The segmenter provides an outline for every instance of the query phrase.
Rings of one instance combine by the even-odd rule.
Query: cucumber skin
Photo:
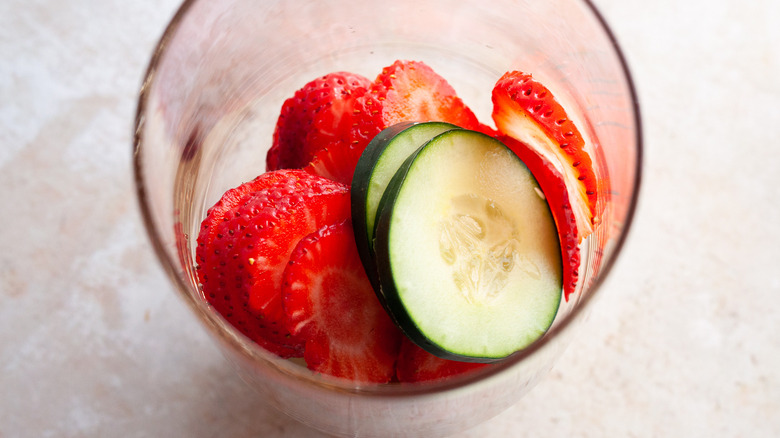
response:
[[[414,161],[426,145],[423,145],[407,158],[390,181],[379,204],[375,230],[375,253],[374,266],[376,267],[380,286],[376,291],[381,302],[399,328],[409,340],[430,353],[444,359],[455,360],[460,360],[460,356],[451,353],[431,342],[423,334],[409,315],[400,299],[393,277],[389,254],[389,243],[388,238],[390,227],[390,222],[399,189],[405,180],[406,176]],[[473,358],[465,358],[473,362],[478,362]]]
[[[377,269],[380,286],[379,298],[383,305],[402,332],[414,343],[428,352],[443,359],[477,363],[494,363],[505,359],[505,357],[497,358],[465,356],[453,353],[430,341],[422,332],[411,318],[400,298],[393,277],[389,254],[389,238],[390,224],[396,198],[410,168],[417,157],[425,148],[427,142],[410,155],[392,178],[379,204],[375,236],[375,265]]]
[[[359,254],[374,289],[379,292],[380,288],[376,265],[373,244],[371,235],[375,236],[376,218],[373,227],[369,231],[366,217],[368,206],[368,190],[377,165],[397,136],[411,129],[424,129],[426,125],[433,126],[445,127],[449,130],[462,128],[449,123],[436,121],[428,122],[414,122],[410,121],[396,124],[384,129],[367,145],[358,162],[354,173],[350,191],[353,229]],[[421,143],[415,150],[425,144]]]
[[[414,125],[418,122],[403,122],[384,129],[371,140],[360,157],[356,166],[350,190],[352,223],[357,249],[367,275],[374,289],[384,306],[384,301],[381,292],[378,274],[371,243],[369,241],[365,213],[367,206],[366,200],[368,189],[369,179],[373,173],[376,163],[381,156],[387,146],[394,137],[408,128]]]
[[[544,336],[543,335],[527,346],[506,356],[500,357],[490,357],[466,356],[451,352],[432,342],[419,328],[407,311],[396,288],[391,266],[389,250],[389,239],[390,225],[396,199],[409,171],[418,155],[425,149],[426,143],[418,148],[413,154],[408,157],[390,181],[383,195],[378,208],[375,235],[375,249],[373,263],[377,270],[379,287],[375,290],[382,305],[405,336],[421,348],[442,359],[474,363],[494,363],[502,361],[515,354],[528,348]],[[479,134],[503,144],[498,140],[485,134],[474,131]],[[558,312],[561,300],[560,296],[554,314]],[[513,152],[511,153],[527,168],[524,162]],[[555,318],[554,316],[546,330],[550,328]],[[428,141],[433,142],[438,136]],[[534,179],[533,174],[529,172]]]

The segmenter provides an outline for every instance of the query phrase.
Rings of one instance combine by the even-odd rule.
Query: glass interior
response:
[[[631,221],[640,177],[641,134],[637,102],[628,71],[613,37],[591,3],[579,0],[523,1],[422,0],[387,2],[380,1],[226,0],[218,2],[188,1],[180,8],[154,54],[140,96],[135,135],[135,174],[141,209],[155,250],[178,291],[242,375],[269,402],[292,417],[328,433],[345,436],[437,436],[461,430],[493,416],[512,405],[550,369],[571,338],[617,254]],[[564,304],[548,334],[531,347],[479,373],[431,384],[357,385],[351,382],[315,375],[295,363],[272,356],[241,335],[204,303],[197,285],[193,257],[199,225],[207,210],[225,191],[265,171],[265,159],[282,102],[310,79],[334,71],[351,71],[372,78],[396,59],[421,60],[446,79],[484,123],[492,124],[490,91],[501,74],[512,69],[528,72],[552,90],[587,137],[598,176],[607,183],[601,189],[602,223],[583,246],[583,262],[577,294]]]

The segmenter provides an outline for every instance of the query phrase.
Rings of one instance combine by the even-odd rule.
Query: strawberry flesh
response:
[[[597,203],[597,182],[590,156],[584,149],[585,145],[584,139],[561,105],[556,101],[550,91],[527,74],[513,70],[502,76],[496,84],[492,95],[494,107],[492,116],[499,131],[528,145],[544,156],[546,160],[555,164],[566,180],[581,239],[592,233]]]
[[[365,147],[360,147],[354,144],[345,144],[333,144],[327,147],[320,149],[313,157],[310,163],[303,169],[307,172],[327,178],[341,183],[350,185],[353,178],[355,167]]]
[[[309,368],[317,372],[360,382],[387,383],[395,376],[395,363],[402,335],[380,304],[365,273],[355,245],[353,231],[349,221],[343,221],[324,227],[302,239],[292,253],[284,274],[283,297],[290,333],[306,340],[304,358]]]
[[[526,144],[508,136],[499,136],[498,139],[511,149],[529,169],[537,181],[547,201],[556,224],[560,242],[563,265],[563,288],[564,296],[567,301],[576,288],[578,280],[580,264],[580,251],[576,219],[569,200],[569,195],[562,175],[555,167],[540,154]]]
[[[480,124],[473,112],[466,106],[449,83],[424,63],[415,61],[397,61],[381,71],[367,92],[355,98],[352,114],[345,114],[351,129],[343,141],[331,141],[327,147],[319,149],[307,170],[315,174],[327,177],[346,184],[350,184],[357,162],[368,143],[382,130],[399,122],[412,121],[422,122],[435,121],[448,122],[463,128],[479,130],[486,127]]]
[[[283,272],[292,250],[299,240],[324,224],[350,217],[350,201],[348,188],[341,184],[297,170],[280,170],[268,173],[260,181],[256,180],[227,193],[210,211],[202,226],[197,248],[198,274],[206,300],[241,332],[269,350],[283,357],[301,356],[303,341],[287,331],[280,295]]]
[[[375,86],[371,91],[376,93],[376,97],[381,103],[381,111],[384,125],[383,129],[394,124],[407,121],[416,121],[420,122],[435,121],[447,122],[466,129],[475,129],[479,128],[479,122],[474,114],[457,95],[452,86],[442,77],[436,73],[427,65],[421,62],[399,60],[382,70],[375,81]]]
[[[440,358],[428,352],[415,344],[406,338],[404,338],[401,345],[397,363],[397,378],[399,382],[404,382],[408,383],[438,380],[471,372],[490,365],[483,363],[472,363],[448,360]]]

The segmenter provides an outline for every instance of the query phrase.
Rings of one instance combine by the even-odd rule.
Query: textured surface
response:
[[[597,0],[625,49],[638,86],[644,112],[646,153],[643,192],[632,234],[593,315],[552,373],[522,401],[492,420],[457,436],[464,438],[491,436],[780,436],[780,313],[775,305],[780,295],[780,205],[780,156],[775,131],[780,124],[780,27],[780,3],[763,0],[748,3],[663,0],[656,2]],[[265,407],[233,372],[171,288],[153,256],[139,218],[131,180],[131,129],[140,79],[153,46],[176,7],[176,1],[76,1],[70,2],[6,0],[0,3],[0,197],[3,212],[0,231],[0,436],[216,436],[310,437],[319,435]]]

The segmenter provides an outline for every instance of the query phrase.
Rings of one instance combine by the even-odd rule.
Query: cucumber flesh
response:
[[[388,184],[398,169],[408,157],[434,136],[446,131],[459,128],[452,124],[441,122],[403,122],[384,129],[367,146],[357,163],[351,187],[352,221],[360,256],[376,289],[377,288],[374,259],[374,242],[375,220],[379,204]]]
[[[436,136],[406,159],[389,183],[381,201],[376,227],[375,256],[381,287],[380,297],[396,322],[410,339],[433,354],[448,359],[481,362],[500,360],[526,347],[543,335],[553,322],[561,299],[562,287],[562,270],[559,240],[553,217],[536,181],[520,159],[498,140],[475,131],[451,130]]]

